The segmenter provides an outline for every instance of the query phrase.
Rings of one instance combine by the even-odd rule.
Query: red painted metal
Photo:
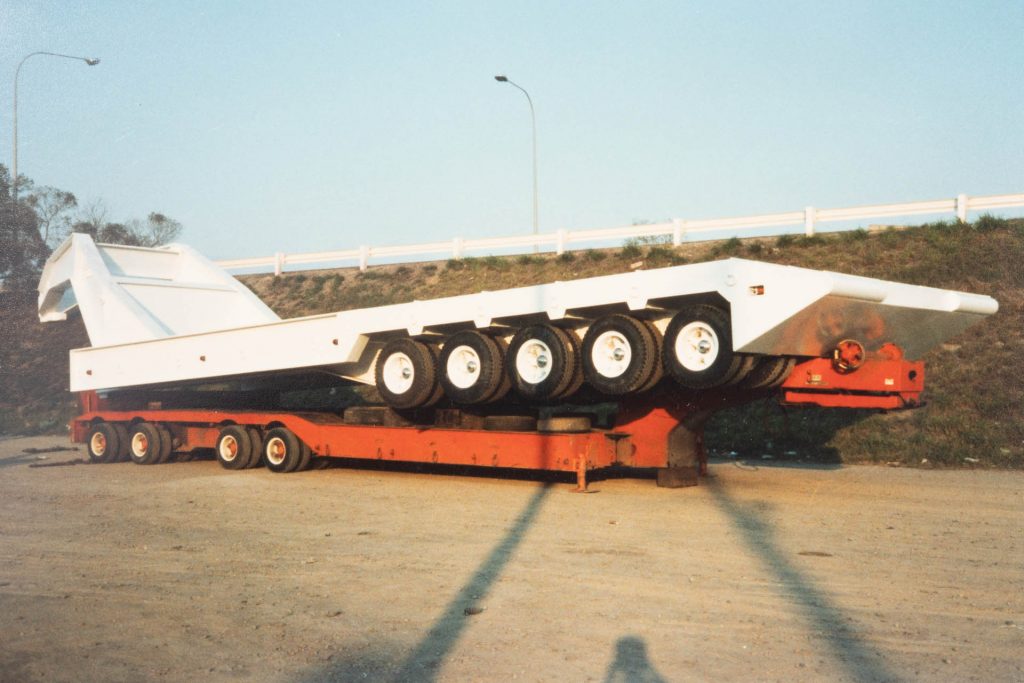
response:
[[[877,357],[864,361],[860,367],[850,370],[837,369],[831,359],[812,359],[797,365],[782,386],[784,403],[808,404],[829,407],[896,409],[920,405],[924,385],[924,362],[903,360],[898,348],[890,345],[884,347]]]
[[[329,413],[185,409],[160,409],[158,404],[148,404],[145,410],[112,410],[93,391],[81,394],[83,413],[72,422],[72,439],[83,443],[93,422],[102,421],[130,424],[141,421],[160,423],[172,433],[178,451],[214,447],[220,430],[228,424],[250,425],[261,429],[283,426],[294,432],[317,456],[330,457],[575,472],[579,489],[585,489],[588,471],[616,465],[638,468],[667,468],[686,467],[707,472],[702,432],[707,419],[719,410],[773,394],[772,390],[742,391],[724,389],[689,393],[665,385],[662,389],[622,400],[613,429],[595,429],[585,433],[506,432],[436,426],[378,426],[346,424],[340,416]],[[836,407],[897,409],[918,405],[924,381],[924,363],[904,361],[898,347],[884,348],[854,369],[837,369],[831,358],[812,359],[797,365],[780,390],[785,403]]]

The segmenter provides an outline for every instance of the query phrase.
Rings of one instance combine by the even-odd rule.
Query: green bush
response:
[[[780,235],[776,240],[776,246],[779,248],[783,248],[788,247],[794,244],[796,240],[796,236],[791,234],[786,234],[784,235]]]
[[[585,257],[588,261],[597,262],[604,260],[606,258],[607,254],[603,251],[592,249],[590,249],[583,253]]]
[[[673,249],[663,246],[651,246],[647,252],[647,258],[653,260],[670,260],[673,254]]]
[[[640,247],[636,244],[627,243],[620,251],[620,256],[629,259],[640,257],[642,254]]]
[[[448,259],[446,266],[447,270],[457,271],[462,270],[466,268],[466,264],[464,260],[456,259]]]
[[[558,261],[564,263],[569,263],[575,261],[575,255],[571,252],[567,251],[557,256]]]
[[[998,229],[1006,227],[1007,223],[1005,219],[998,218],[987,213],[978,217],[972,226],[979,232],[992,232]]]

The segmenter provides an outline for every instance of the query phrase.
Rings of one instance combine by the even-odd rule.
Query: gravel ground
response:
[[[661,490],[649,479],[609,479],[593,483],[591,495],[574,494],[570,481],[333,468],[284,476],[262,471],[226,472],[211,460],[140,468],[132,464],[48,466],[84,457],[84,450],[26,454],[25,449],[68,445],[61,438],[0,438],[0,681],[276,681],[419,680],[474,681],[887,680],[1024,681],[1024,472],[931,471],[858,466],[835,468],[715,462],[701,488]]]

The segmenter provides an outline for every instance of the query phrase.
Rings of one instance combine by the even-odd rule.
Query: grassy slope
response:
[[[708,428],[709,447],[749,455],[798,453],[797,458],[894,461],[910,464],[951,465],[1024,466],[1024,282],[1024,221],[980,220],[972,226],[938,223],[912,229],[869,234],[862,231],[820,237],[737,241],[680,247],[648,246],[553,256],[491,257],[454,262],[375,267],[364,273],[348,269],[275,277],[251,276],[242,279],[283,317],[296,316],[626,271],[640,262],[647,268],[736,256],[988,294],[1000,300],[1000,312],[927,356],[926,407],[921,410],[883,414],[861,411],[782,408],[768,400],[719,414]],[[66,406],[57,397],[66,380],[66,352],[69,342],[83,344],[80,321],[44,328],[30,322],[32,311],[29,299],[11,311],[5,302],[2,313],[4,330],[13,322],[13,348],[0,357],[10,390],[0,400],[0,431],[35,431],[52,428],[66,419]],[[44,381],[27,380],[25,370],[45,376]]]

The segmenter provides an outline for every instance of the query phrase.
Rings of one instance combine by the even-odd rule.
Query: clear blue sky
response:
[[[184,240],[214,258],[499,235],[531,231],[530,115],[522,93],[492,79],[503,72],[531,92],[538,112],[541,230],[618,226],[641,220],[718,217],[794,209],[1024,191],[1024,2],[522,2],[274,2],[29,2],[0,2],[0,158],[10,167],[11,85],[18,59],[35,49],[101,57],[100,66],[36,56],[21,71],[18,169],[39,183],[73,191],[83,203],[102,197],[115,221],[162,211],[185,224]]]

